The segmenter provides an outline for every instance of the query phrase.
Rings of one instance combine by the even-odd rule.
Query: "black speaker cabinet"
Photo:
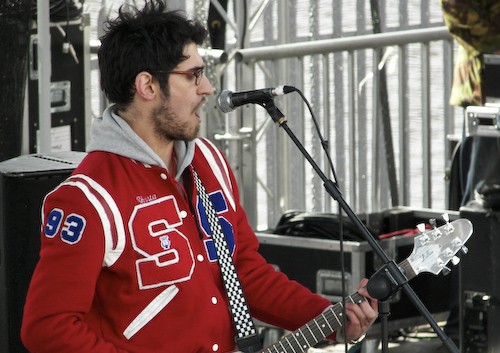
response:
[[[18,353],[27,352],[20,341],[20,331],[22,315],[25,299],[31,276],[39,256],[40,239],[41,206],[44,196],[56,186],[68,177],[84,156],[84,152],[60,152],[46,155],[37,154],[21,156],[0,162],[0,321],[0,353]]]
[[[466,245],[469,250],[467,255],[463,256],[460,265],[460,308],[461,312],[460,323],[462,353],[500,353],[500,337],[499,333],[500,325],[500,211],[487,210],[475,203],[470,203],[460,209],[460,216],[469,219],[473,225],[473,234]]]

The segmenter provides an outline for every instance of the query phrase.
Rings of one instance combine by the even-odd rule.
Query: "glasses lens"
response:
[[[200,84],[201,78],[203,74],[204,70],[203,69],[199,69],[194,72],[195,76],[195,84],[198,86]]]

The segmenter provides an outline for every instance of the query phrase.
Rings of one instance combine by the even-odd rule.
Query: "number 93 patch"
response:
[[[47,238],[53,238],[59,235],[62,241],[71,245],[78,243],[81,239],[83,235],[86,224],[86,220],[83,216],[73,213],[65,215],[63,210],[55,208],[50,211],[47,217],[44,229],[44,233]]]

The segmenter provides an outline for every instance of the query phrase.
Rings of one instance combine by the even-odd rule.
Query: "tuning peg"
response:
[[[449,274],[451,271],[451,269],[449,267],[445,266],[442,270],[443,275],[445,275],[445,276]]]
[[[418,238],[421,245],[423,245],[427,244],[430,240],[429,236],[425,231],[425,224],[423,223],[421,223],[417,225],[417,228],[421,235]]]
[[[465,254],[469,253],[468,252],[468,248],[467,247],[463,245],[461,248],[461,251]]]
[[[451,261],[454,266],[458,265],[461,259],[459,257],[455,256],[453,256],[451,260]]]
[[[430,224],[433,230],[432,232],[432,236],[434,240],[438,239],[442,234],[439,228],[438,227],[436,219],[433,218],[429,220],[429,224]]]
[[[454,227],[453,227],[452,223],[449,222],[450,218],[448,213],[443,213],[442,216],[443,220],[446,222],[446,226],[445,229],[447,233],[450,233],[454,231]]]

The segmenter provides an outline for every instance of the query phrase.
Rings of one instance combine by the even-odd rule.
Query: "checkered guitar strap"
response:
[[[221,270],[222,278],[229,301],[229,305],[237,335],[236,340],[239,349],[244,352],[256,352],[262,348],[260,342],[259,338],[243,293],[242,288],[233,260],[217,215],[209,196],[196,171],[193,168],[193,174],[196,187],[199,196],[205,210],[209,225],[212,233],[212,237],[215,247],[219,265]]]

